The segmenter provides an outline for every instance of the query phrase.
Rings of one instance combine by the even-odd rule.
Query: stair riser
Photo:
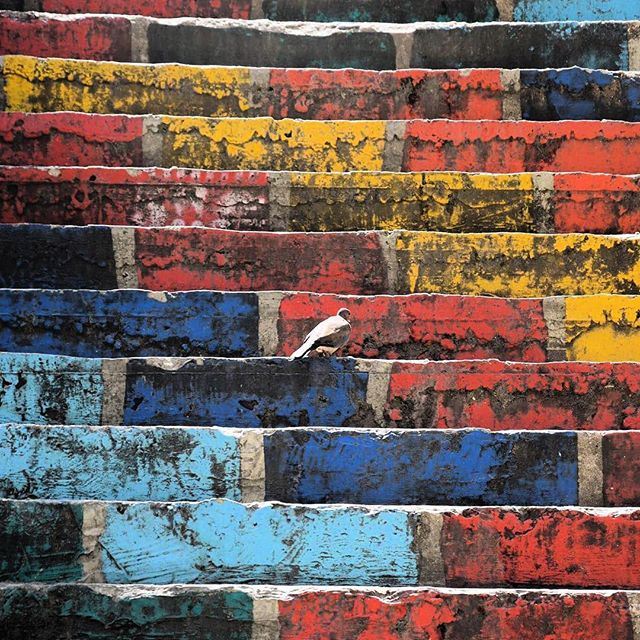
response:
[[[193,291],[171,293],[130,290],[97,291],[83,290],[0,290],[0,350],[24,353],[45,353],[85,357],[182,356],[248,357],[290,355],[316,323],[345,306],[351,310],[352,329],[349,341],[340,354],[366,358],[450,360],[496,358],[503,360],[538,362],[559,360],[614,361],[640,361],[640,333],[637,326],[640,298],[633,296],[589,296],[537,299],[503,299],[486,297],[429,295],[353,297],[322,294],[271,292],[252,293]]]
[[[640,528],[638,511],[588,512],[578,510],[497,508],[447,509],[337,506],[315,507],[268,504],[248,506],[225,500],[195,503],[127,503],[8,501],[0,503],[0,576],[3,581],[71,581],[166,584],[180,582],[196,583],[349,584],[389,586],[422,584],[456,586],[547,586],[637,588],[640,584],[640,554],[635,543]]]
[[[459,591],[428,589],[292,589],[272,587],[264,590],[239,587],[193,586],[174,587],[95,585],[25,585],[11,584],[0,587],[0,619],[9,631],[8,640],[21,640],[25,633],[34,640],[58,640],[70,631],[102,640],[113,638],[113,621],[117,619],[119,638],[150,637],[169,640],[303,640],[325,640],[332,638],[399,640],[418,637],[431,640],[443,633],[452,640],[542,640],[541,629],[557,638],[576,640],[634,640],[633,627],[638,624],[636,592],[599,592],[565,591],[553,593],[538,591]]]
[[[529,432],[494,433],[483,431],[341,431],[316,428],[245,432],[213,428],[67,427],[12,424],[0,427],[0,456],[6,461],[0,469],[0,494],[1,498],[63,500],[92,499],[134,501],[202,500],[224,498],[246,502],[270,500],[308,504],[312,503],[481,505],[634,506],[640,501],[640,491],[634,479],[635,459],[640,450],[640,433],[600,432],[575,433]]]
[[[133,65],[77,60],[43,59],[19,56],[6,56],[2,65],[5,110],[31,112],[74,111],[78,112],[229,117],[271,116],[277,118],[293,117],[308,120],[341,119],[463,119],[516,120],[610,119],[636,121],[640,120],[639,77],[631,73],[595,71],[577,68],[554,70],[416,70],[381,72],[361,70],[319,70],[231,67],[187,67],[180,65]]]
[[[2,112],[0,116],[0,160],[3,164],[24,165],[196,167],[201,169],[299,171],[484,171],[498,173],[515,173],[525,171],[579,171],[630,174],[640,174],[640,123],[571,121],[537,123],[521,121],[305,121],[301,120],[184,118],[168,116],[125,116],[75,113],[31,114]]]
[[[637,176],[549,173],[518,174],[418,173],[351,173],[245,172],[163,169],[71,168],[0,167],[0,223],[95,224],[146,226],[197,226],[248,231],[345,231],[375,229],[431,230],[453,232],[481,232],[486,231],[545,232],[634,233],[640,228],[640,190]]]
[[[292,363],[277,359],[233,360],[152,358],[145,360],[93,360],[31,354],[0,354],[4,394],[0,412],[0,421],[42,424],[127,425],[218,425],[224,427],[282,427],[316,425],[340,427],[454,428],[608,430],[640,428],[638,364],[551,363],[547,364],[505,363],[494,361],[422,362],[398,362],[312,359]]]
[[[320,31],[312,22],[305,28],[279,23],[256,23],[228,20],[211,21],[186,19],[181,21],[119,16],[74,16],[25,14],[6,12],[0,16],[0,49],[3,53],[130,62],[176,62],[180,63],[255,66],[383,69],[419,68],[551,68],[575,66],[617,70],[637,69],[639,65],[637,24],[632,22],[550,23],[450,25],[425,24],[413,25],[327,25]]]
[[[0,260],[0,286],[7,288],[79,288],[96,289],[141,288],[155,291],[212,290],[255,291],[283,290],[362,295],[426,293],[512,297],[640,293],[640,240],[635,236],[570,234],[562,235],[511,234],[451,234],[431,232],[291,233],[248,233],[200,228],[143,228],[98,226],[68,227],[37,225],[0,225],[0,242],[4,247]]]

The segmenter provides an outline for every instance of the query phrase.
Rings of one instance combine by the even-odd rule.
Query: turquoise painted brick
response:
[[[69,424],[100,424],[102,397],[104,388],[101,373],[102,360],[80,359],[38,354],[26,354],[0,353],[0,422],[21,422]]]
[[[105,500],[198,500],[210,498],[240,499],[240,458],[238,437],[221,429],[203,428],[159,427],[147,428],[15,425],[0,425],[0,498],[40,498],[56,500],[100,499]]]
[[[412,547],[412,529],[409,512],[391,508],[372,510],[351,506],[321,507],[301,507],[277,504],[243,505],[230,501],[208,501],[197,503],[154,504],[150,503],[106,504],[105,532],[101,535],[102,565],[105,581],[114,583],[135,582],[163,584],[178,582],[201,583],[211,582],[293,584],[346,584],[379,585],[416,584],[418,579],[417,559]]]

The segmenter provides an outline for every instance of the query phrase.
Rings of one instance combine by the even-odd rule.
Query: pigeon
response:
[[[351,327],[349,322],[350,312],[347,308],[340,308],[336,315],[330,317],[319,323],[306,337],[303,343],[289,358],[289,360],[295,360],[308,356],[310,352],[315,350],[321,354],[330,355],[346,344],[349,338]]]

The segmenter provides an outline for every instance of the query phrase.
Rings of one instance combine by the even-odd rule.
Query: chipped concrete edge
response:
[[[546,349],[548,361],[562,361],[566,360],[566,298],[562,296],[543,297],[543,314],[548,333]]]
[[[395,45],[395,63],[396,69],[407,69],[411,67],[414,35],[415,32],[412,28],[410,31],[402,32],[395,32],[391,34]]]
[[[255,293],[258,297],[258,348],[261,355],[267,357],[276,355],[279,347],[279,341],[278,324],[280,305],[286,293],[279,291],[260,291]]]
[[[443,524],[443,515],[439,512],[421,512],[419,516],[415,537],[416,550],[418,555],[419,585],[445,586],[445,575],[444,562],[441,550],[441,535]]]
[[[111,234],[116,276],[117,287],[120,289],[138,289],[138,280],[136,258],[135,228],[123,226],[111,226]]]
[[[135,16],[130,19],[131,29],[131,61],[135,63],[149,63],[148,28],[150,22],[149,18],[141,16]]]
[[[101,413],[101,425],[121,425],[123,421],[126,389],[126,374],[128,359],[103,359],[101,369],[103,385],[103,391]]]
[[[385,123],[385,138],[384,143],[382,171],[402,172],[407,121],[403,120],[392,120]]]
[[[80,557],[80,561],[82,569],[82,581],[90,583],[101,583],[105,582],[102,564],[102,556],[100,543],[100,539],[106,527],[106,503],[88,502],[83,504],[82,539],[83,549],[83,553]]]
[[[289,230],[289,219],[291,196],[291,174],[288,172],[275,172],[269,174],[268,182],[269,186],[268,196],[269,204],[269,215],[270,229],[273,231],[285,231]]]
[[[502,100],[502,116],[503,120],[522,120],[522,113],[520,91],[521,87],[520,78],[520,69],[500,69],[500,76],[503,89]]]
[[[378,423],[385,425],[385,410],[388,398],[393,362],[390,360],[358,360],[358,370],[367,372],[366,402],[372,409]]]
[[[602,450],[603,442],[602,434],[598,432],[585,432],[577,432],[578,487],[578,505],[583,506],[603,506],[604,501],[603,458]]]
[[[260,597],[257,593],[253,597],[253,616],[251,640],[280,640],[279,602],[277,599],[266,597]]]
[[[630,23],[627,28],[628,67],[629,71],[640,71],[640,22],[635,21]]]
[[[241,434],[238,441],[240,456],[240,490],[242,502],[263,502],[265,498],[265,488],[266,478],[264,448],[264,435],[262,431],[248,430]]]

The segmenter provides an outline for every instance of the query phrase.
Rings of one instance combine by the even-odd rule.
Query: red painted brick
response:
[[[555,230],[559,232],[625,233],[637,233],[640,229],[640,183],[638,177],[601,174],[560,174],[554,176],[555,192],[553,197]]]
[[[326,591],[303,593],[279,601],[280,640],[329,640],[337,637],[356,640],[428,640],[517,640],[633,640],[633,629],[627,600],[624,594],[517,592],[461,593],[453,591],[403,591],[385,594],[351,591]]]
[[[358,357],[374,357],[435,360],[496,358],[517,360],[542,361],[546,359],[545,346],[548,337],[540,299],[511,299],[434,295],[391,296],[364,298],[300,293],[285,296],[281,303],[278,323],[279,341],[278,353],[288,355],[299,346],[301,340],[317,321],[336,312],[341,306],[347,306],[352,312],[352,331],[349,343],[343,354]]]
[[[136,249],[138,260],[139,287],[157,290],[216,289],[223,290],[313,290],[321,292],[380,293],[387,289],[386,268],[378,236],[374,233],[349,234],[321,233],[248,233],[191,228],[183,229],[137,228],[136,233]]]
[[[640,433],[633,432],[605,433],[603,440],[603,484],[605,504],[609,506],[633,506],[640,503],[640,467],[639,463],[640,457]]]
[[[51,56],[98,60],[127,61],[131,60],[131,35],[129,19],[115,16],[75,16],[71,19],[60,18],[22,13],[7,13],[0,16],[0,55],[20,54],[47,57]]]
[[[179,17],[188,16],[218,18],[231,18],[246,19],[250,18],[251,0],[109,0],[108,4],[100,0],[41,0],[43,11],[62,13],[100,13],[129,14],[162,17]]]
[[[142,119],[116,115],[111,115],[96,117],[92,114],[70,113],[63,112],[39,114],[0,113],[0,164],[45,165],[51,164],[70,165],[114,164],[123,166],[142,165]]]
[[[547,508],[543,509],[503,510],[497,509],[470,509],[460,513],[447,513],[444,517],[441,539],[441,547],[447,586],[519,586],[538,585],[582,587],[604,587],[637,589],[640,585],[640,548],[637,544],[640,534],[640,511],[600,514]]]
[[[103,167],[81,168],[74,167],[49,169],[29,167],[0,167],[0,222],[9,223],[22,222],[83,225],[92,224],[155,226],[174,225],[178,226],[195,225],[224,228],[260,228],[268,223],[268,177],[266,173],[254,172],[222,172],[158,168],[129,170]]]
[[[535,171],[583,171],[631,174],[640,172],[640,124],[611,121],[562,121],[558,122],[494,121],[477,122],[436,120],[438,121],[412,121],[407,124],[403,168],[410,171],[446,170],[504,172]]]
[[[605,363],[566,362],[542,364],[488,361],[466,362],[393,363],[388,400],[385,411],[390,427],[457,428],[484,428],[494,430],[525,429],[586,429],[597,430],[620,429],[640,429],[640,377],[637,365],[626,363],[611,364]]]
[[[273,69],[269,80],[274,92],[269,95],[270,105],[268,115],[281,118],[350,119],[401,119],[446,117],[452,119],[501,119],[503,88],[499,70],[485,69],[464,72],[456,70],[408,70],[380,72],[350,69],[339,70],[301,69]]]

